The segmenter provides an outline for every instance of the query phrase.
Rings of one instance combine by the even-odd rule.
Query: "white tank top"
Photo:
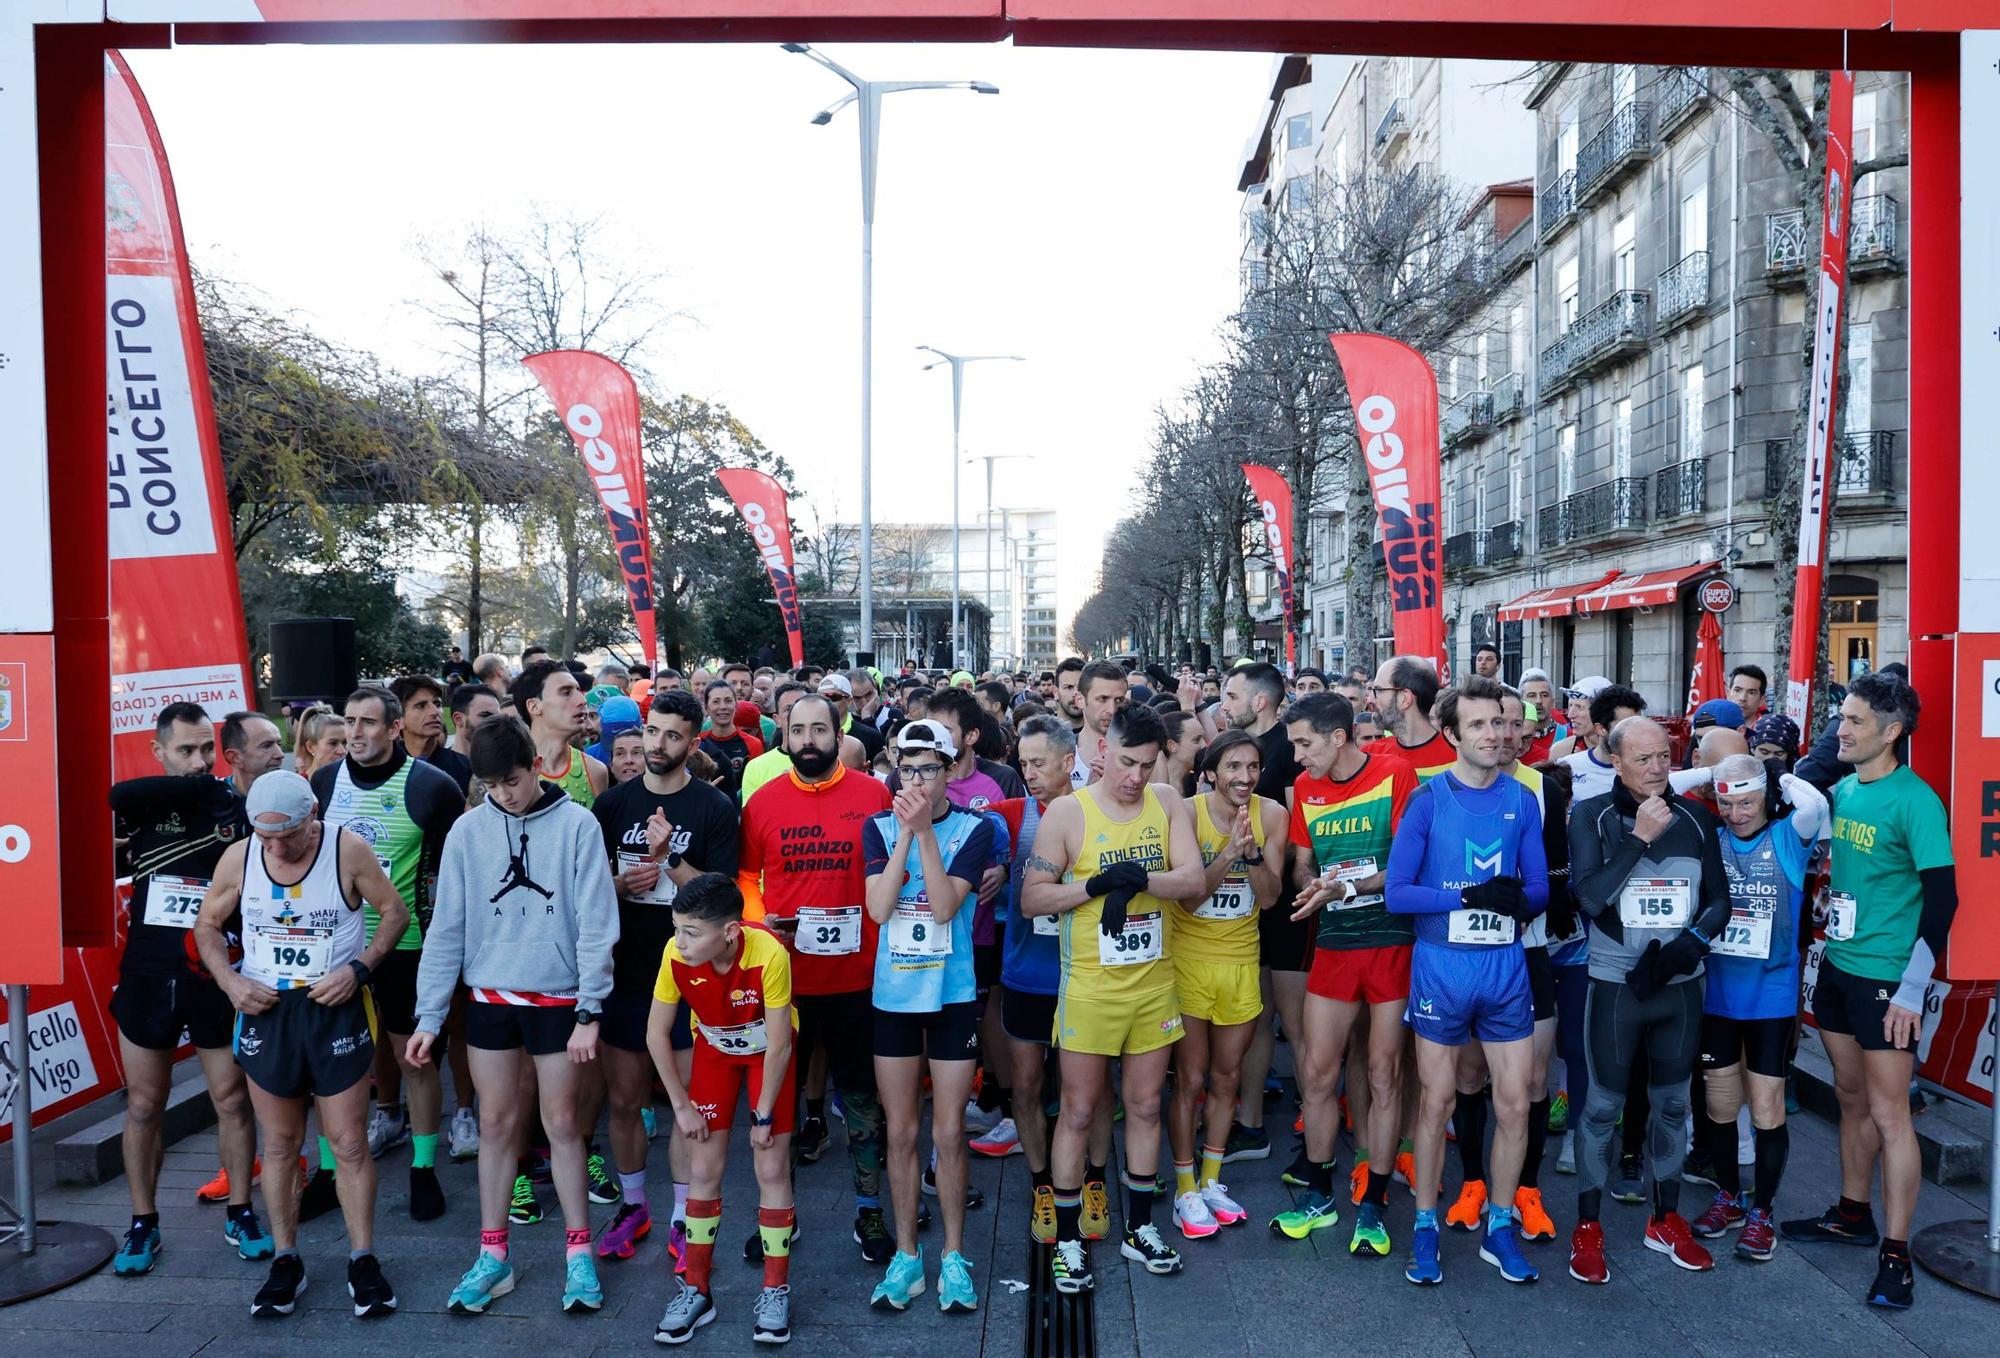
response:
[[[253,838],[246,854],[241,910],[244,953],[240,974],[280,991],[309,987],[335,969],[359,957],[367,944],[364,914],[348,901],[340,883],[338,846],[343,830],[323,823],[319,851],[301,880],[289,885],[274,881],[267,868],[263,844]]]

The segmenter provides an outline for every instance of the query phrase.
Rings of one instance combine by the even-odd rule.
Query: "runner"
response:
[[[887,1122],[889,1169],[898,1246],[869,1304],[901,1312],[925,1287],[923,1256],[917,1239],[920,1166],[918,1151],[924,1077],[928,1073],[932,1098],[931,1129],[944,1238],[938,1283],[939,1307],[947,1313],[970,1312],[978,1307],[969,1262],[962,1253],[967,1174],[963,1118],[978,1054],[979,1007],[974,972],[971,900],[994,855],[993,828],[985,816],[952,804],[948,779],[961,753],[942,721],[909,722],[896,737],[897,773],[903,784],[891,810],[871,817],[863,831],[867,912],[883,932],[874,967],[873,1064]]]
[[[156,1194],[164,1150],[162,1116],[170,1088],[175,1051],[185,1031],[197,1050],[215,1112],[222,1174],[199,1193],[228,1200],[224,1235],[245,1261],[269,1258],[274,1248],[251,1206],[256,1136],[244,1077],[230,1050],[234,1014],[220,985],[198,965],[190,933],[224,851],[248,834],[242,793],[233,782],[211,776],[216,750],[214,728],[200,705],[180,701],[161,708],[151,751],[163,774],[115,783],[110,795],[120,874],[131,876],[130,910],[118,984],[108,1009],[117,1025],[127,1098],[121,1149],[133,1210],[132,1222],[113,1261],[114,1275],[137,1276],[150,1272],[163,1248]]]
[[[1498,648],[1490,642],[1483,642],[1475,647],[1472,668],[1473,673],[1480,677],[1498,679],[1501,671],[1501,656]]]
[[[560,664],[545,660],[527,666],[513,683],[512,696],[519,719],[528,726],[535,743],[538,760],[537,774],[563,788],[571,800],[588,809],[611,784],[607,767],[572,744],[582,731],[589,703],[574,674]]]
[[[864,683],[867,679],[866,670],[855,670],[846,674],[830,673],[817,680],[816,691],[831,702],[840,718],[843,735],[858,741],[862,747],[864,768],[885,749],[886,741],[883,733],[857,714],[854,676],[860,676]]]
[[[1678,1211],[1690,1075],[1700,1051],[1703,959],[1731,917],[1731,902],[1716,820],[1704,807],[1669,790],[1670,750],[1667,734],[1655,722],[1636,716],[1617,721],[1603,739],[1617,780],[1610,791],[1576,801],[1570,820],[1571,885],[1581,910],[1590,919],[1589,960],[1591,987],[1586,1013],[1590,1090],[1582,1115],[1578,1154],[1582,1180],[1570,1259],[1570,1274],[1584,1283],[1608,1283],[1600,1215],[1610,1134],[1625,1105],[1635,1057],[1645,1051],[1651,1128],[1646,1145],[1653,1180],[1652,1207],[1643,1243],[1686,1270],[1707,1271],[1713,1262]],[[1593,699],[1593,722],[1602,703],[1615,687]]]
[[[428,675],[415,674],[399,677],[389,687],[403,708],[403,745],[411,757],[430,764],[448,775],[458,784],[462,798],[469,794],[471,777],[468,757],[448,746],[444,725],[445,688]]]
[[[1219,1180],[1242,1074],[1242,1062],[1263,1006],[1258,975],[1259,912],[1275,906],[1281,891],[1286,820],[1284,803],[1256,795],[1263,760],[1257,741],[1241,730],[1219,736],[1202,761],[1213,790],[1194,799],[1196,839],[1206,869],[1201,893],[1174,902],[1167,913],[1176,988],[1180,1000],[1184,1036],[1175,1048],[1174,1095],[1168,1119],[1175,1174],[1173,1220],[1187,1239],[1203,1238],[1248,1216]],[[1203,1139],[1196,1178],[1196,1105],[1202,1102]]]
[[[414,1025],[416,981],[438,865],[447,833],[465,808],[464,795],[451,777],[429,764],[412,759],[400,743],[402,710],[393,692],[367,686],[350,695],[343,707],[349,730],[348,755],[340,765],[318,771],[312,783],[323,820],[349,829],[369,845],[410,912],[391,954],[373,969],[371,986],[388,1053],[377,1053],[378,1101],[369,1121],[370,1153],[376,1156],[407,1139],[413,1144],[408,1205],[413,1220],[432,1220],[444,1214],[445,1198],[434,1167],[442,1118],[442,1087],[435,1064],[412,1068],[404,1057]],[[392,1117],[398,1074],[408,1101],[408,1112]],[[371,942],[380,923],[372,900],[363,908]],[[321,1169],[333,1170],[332,1157],[322,1139]]]
[[[316,818],[317,801],[308,782],[282,769],[262,776],[250,789],[244,809],[254,838],[233,843],[218,862],[194,927],[200,957],[237,1012],[234,1052],[245,1073],[265,1152],[263,1189],[276,1249],[269,1275],[251,1303],[252,1317],[290,1315],[308,1280],[297,1246],[298,1162],[309,1098],[337,1162],[336,1182],[349,1245],[348,1290],[355,1317],[383,1316],[396,1310],[397,1300],[372,1250],[377,1171],[367,1146],[365,1115],[377,1027],[368,979],[402,936],[409,910],[365,840]],[[233,961],[224,928],[240,910],[244,949],[239,969]],[[361,904],[372,901],[380,925],[369,942]]]
[[[338,764],[346,755],[347,737],[345,720],[327,704],[316,704],[298,716],[294,725],[294,762],[296,771],[309,779],[320,768]]]
[[[1365,1072],[1348,1069],[1349,1098],[1365,1082],[1372,1095],[1356,1125],[1356,1165],[1366,1168],[1363,1195],[1349,1249],[1356,1256],[1385,1257],[1391,1247],[1383,1220],[1397,1145],[1404,1029],[1414,931],[1407,919],[1388,913],[1383,895],[1392,836],[1418,783],[1414,771],[1396,754],[1365,754],[1352,740],[1354,710],[1346,698],[1329,693],[1302,700],[1288,713],[1287,730],[1303,770],[1294,784],[1289,833],[1294,879],[1312,882],[1296,903],[1293,917],[1306,922],[1318,915],[1316,944],[1304,1007],[1300,1082],[1309,1184],[1292,1209],[1275,1217],[1273,1228],[1296,1240],[1337,1223],[1331,1168],[1338,1125],[1335,1095],[1351,1033],[1365,1006],[1369,1019]]]
[[[1295,697],[1300,698],[1326,692],[1328,688],[1328,678],[1323,670],[1312,666],[1303,666],[1296,671],[1292,688]]]
[[[629,1259],[653,1225],[644,1175],[649,1147],[644,1112],[652,1106],[652,1077],[646,1030],[661,959],[673,935],[673,907],[678,891],[703,872],[735,877],[738,864],[738,810],[720,790],[691,778],[685,762],[697,739],[703,717],[699,704],[687,693],[664,693],[653,704],[643,728],[646,773],[607,792],[593,807],[615,878],[620,924],[611,991],[604,1008],[601,1054],[610,1107],[610,1139],[623,1202],[598,1244],[599,1257]],[[686,1208],[691,1183],[688,1141],[673,1129],[668,1148],[675,1195],[667,1246],[677,1266],[685,1262]],[[678,1014],[669,1033],[682,1081],[688,1080],[692,1042],[686,1018]],[[581,1125],[595,1127],[601,1101],[587,1088],[578,1111]]]
[[[1109,724],[1112,715],[1127,704],[1130,694],[1130,678],[1120,666],[1106,661],[1097,661],[1085,666],[1079,674],[1077,686],[1078,744],[1078,769],[1071,775],[1078,788],[1099,777],[1106,764]]]
[[[1610,792],[1617,778],[1607,750],[1608,734],[1615,725],[1646,710],[1645,699],[1634,690],[1624,685],[1602,683],[1588,699],[1581,725],[1572,725],[1572,735],[1577,747],[1567,754],[1558,756],[1571,770],[1572,786],[1577,803]]]
[[[1415,916],[1407,1022],[1413,1031],[1420,1091],[1414,1180],[1417,1209],[1407,1280],[1424,1286],[1442,1283],[1437,1206],[1445,1127],[1457,1100],[1458,1049],[1477,1038],[1493,1075],[1496,1129],[1490,1172],[1493,1187],[1479,1256],[1511,1283],[1534,1282],[1540,1274],[1521,1251],[1512,1208],[1526,1142],[1534,1010],[1519,929],[1546,909],[1548,884],[1538,808],[1532,795],[1499,769],[1512,758],[1499,683],[1475,675],[1437,697],[1432,714],[1457,752],[1457,759],[1411,796],[1391,850],[1385,892],[1389,911]]]
[[[1768,675],[1762,667],[1752,664],[1740,664],[1731,669],[1726,697],[1737,704],[1747,724],[1757,721],[1762,712],[1769,685]]]
[[[1817,1218],[1784,1222],[1783,1235],[1794,1242],[1876,1243],[1877,1231],[1868,1199],[1873,1163],[1880,1157],[1887,1233],[1881,1237],[1877,1274],[1866,1295],[1870,1305],[1906,1310],[1913,1302],[1913,1277],[1907,1239],[1919,1188],[1921,1163],[1908,1097],[1927,988],[1957,906],[1956,882],[1945,812],[1935,793],[1902,761],[1920,714],[1917,694],[1907,681],[1886,670],[1854,678],[1841,705],[1838,758],[1853,770],[1834,787],[1831,891],[1825,946],[1813,999],[1813,1013],[1833,1066],[1842,1115],[1840,1200]]]
[[[1198,895],[1205,877],[1191,817],[1177,792],[1145,781],[1165,734],[1155,710],[1131,705],[1110,718],[1103,774],[1097,783],[1052,804],[1039,825],[1022,892],[1023,914],[1058,916],[1061,970],[1053,1039],[1061,1051],[1062,1098],[1051,1154],[1058,1237],[1052,1266],[1055,1289],[1068,1295],[1094,1288],[1081,1222],[1086,1143],[1098,1105],[1106,1101],[1110,1060],[1121,1059],[1126,1135],[1127,1214],[1120,1253],[1157,1275],[1180,1272],[1182,1259],[1163,1241],[1152,1219],[1157,1186],[1160,1092],[1168,1064],[1168,1047],[1180,1038],[1182,1025],[1165,935],[1165,902]]]
[[[734,688],[725,679],[715,679],[703,689],[703,704],[709,720],[708,730],[700,737],[699,747],[713,758],[724,776],[723,791],[733,799],[738,798],[743,771],[750,761],[765,752],[762,741],[749,731],[739,729],[737,722],[738,697]]]
[[[453,726],[451,749],[469,760],[471,734],[479,727],[500,713],[500,699],[483,685],[466,684],[454,689],[450,696],[450,708]],[[468,787],[468,797],[473,795]]]
[[[1530,767],[1548,760],[1553,746],[1563,730],[1559,727],[1557,701],[1552,681],[1545,670],[1530,669],[1523,672],[1519,690],[1526,707],[1534,709],[1527,717],[1526,743],[1517,762]]]
[[[1089,759],[1086,754],[1084,711],[1079,689],[1082,673],[1089,662],[1073,656],[1060,661],[1056,669],[1055,709],[1067,722],[1078,741],[1077,756],[1071,773],[1073,790],[1086,785],[1090,778]]]

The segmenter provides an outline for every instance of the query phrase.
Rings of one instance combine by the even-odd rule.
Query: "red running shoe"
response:
[[[1677,1212],[1648,1222],[1643,1242],[1646,1248],[1668,1255],[1678,1267],[1691,1271],[1707,1271],[1713,1268],[1713,1260],[1709,1252],[1695,1241],[1688,1222]]]
[[[1709,1206],[1692,1223],[1692,1229],[1696,1235],[1706,1238],[1715,1238],[1723,1235],[1729,1230],[1742,1228],[1745,1221],[1745,1214],[1738,1199],[1718,1190]]]
[[[1769,1261],[1775,1253],[1775,1232],[1770,1214],[1766,1209],[1754,1207],[1748,1211],[1740,1234],[1735,1245],[1735,1253],[1741,1258],[1758,1261]]]
[[[1601,1223],[1597,1221],[1579,1221],[1573,1230],[1569,1266],[1570,1275],[1580,1282],[1596,1285],[1608,1283],[1610,1277],[1604,1253],[1604,1238]]]

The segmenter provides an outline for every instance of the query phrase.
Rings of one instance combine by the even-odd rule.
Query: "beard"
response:
[[[816,778],[830,771],[838,760],[838,751],[808,744],[789,751],[792,762],[797,771],[809,778]]]
[[[646,772],[655,776],[668,776],[681,767],[686,762],[687,752],[685,746],[678,757],[646,755],[644,761]]]

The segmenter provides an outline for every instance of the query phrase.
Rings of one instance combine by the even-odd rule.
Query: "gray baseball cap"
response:
[[[252,785],[246,800],[246,813],[253,830],[267,834],[282,834],[298,828],[317,814],[317,799],[308,780],[295,772],[276,769],[259,777]]]

